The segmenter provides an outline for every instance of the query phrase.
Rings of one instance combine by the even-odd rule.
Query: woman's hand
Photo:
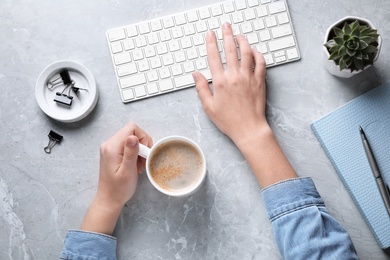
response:
[[[100,150],[100,169],[98,189],[94,200],[91,204],[83,222],[81,229],[101,233],[112,234],[118,217],[124,205],[133,195],[136,189],[138,178],[138,174],[141,173],[145,165],[145,160],[138,156],[139,146],[139,142],[149,147],[152,147],[152,139],[147,133],[134,123],[129,123],[112,137],[101,145]]]

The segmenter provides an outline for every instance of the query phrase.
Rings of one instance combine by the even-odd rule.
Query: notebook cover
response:
[[[390,186],[390,81],[358,97],[332,112],[312,123],[311,127],[314,133],[338,174],[374,235],[381,248],[386,248],[390,247],[390,217],[386,209],[365,153],[359,130],[359,125],[363,128],[377,161],[384,180]]]

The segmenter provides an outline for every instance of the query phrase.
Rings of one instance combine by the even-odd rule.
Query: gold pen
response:
[[[363,130],[361,126],[360,127],[360,132],[363,143],[364,148],[370,165],[377,183],[379,190],[387,210],[390,215],[390,195],[388,187],[386,187],[381,174],[375,158],[367,139]]]

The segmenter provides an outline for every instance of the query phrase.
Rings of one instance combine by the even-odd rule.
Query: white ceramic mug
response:
[[[155,188],[164,194],[177,197],[189,196],[198,190],[202,184],[206,176],[206,162],[204,154],[200,147],[193,141],[183,136],[169,136],[160,140],[153,145],[151,149],[141,144],[139,146],[139,156],[140,156],[146,159],[146,172],[150,181]],[[176,154],[177,151],[183,147],[189,151],[189,148],[193,149],[194,157],[188,160],[180,158],[181,164],[190,163],[195,165],[181,165],[175,157],[182,157],[180,153],[173,156],[168,165],[162,166],[164,169],[160,167],[159,171],[151,168],[154,167],[156,158],[166,154]],[[193,171],[196,171],[196,176],[193,181],[181,188],[170,188],[162,184],[161,182],[154,179],[153,174],[158,178],[158,174],[163,174],[162,171],[169,175],[172,181],[178,183],[184,183],[191,178],[186,179],[187,174],[186,171],[191,171],[190,167],[195,167]],[[170,149],[171,152],[163,152],[162,149]],[[201,163],[190,162],[193,160]],[[165,159],[164,162],[160,165],[165,165]],[[182,171],[183,167],[187,169]],[[175,145],[180,147],[174,148]]]

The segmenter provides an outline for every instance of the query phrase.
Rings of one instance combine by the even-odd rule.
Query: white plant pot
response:
[[[350,69],[344,69],[340,71],[339,67],[333,60],[329,60],[330,53],[329,52],[327,48],[323,45],[323,58],[324,64],[328,71],[333,75],[344,78],[349,78],[363,71],[363,70],[355,71],[351,72]],[[328,40],[329,36],[332,32],[333,28],[338,26],[342,23],[343,23],[347,20],[358,20],[370,26],[371,28],[376,29],[372,22],[366,19],[358,17],[350,16],[346,16],[333,24],[328,28],[325,34],[325,36],[323,44],[324,44],[329,41]],[[374,61],[376,61],[379,55],[382,41],[380,35],[378,38],[378,51],[374,59]],[[372,66],[371,65],[367,65],[364,69],[365,70]]]

